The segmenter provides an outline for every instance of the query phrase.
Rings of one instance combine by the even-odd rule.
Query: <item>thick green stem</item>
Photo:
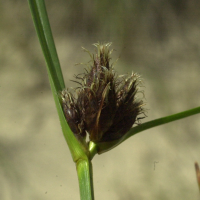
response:
[[[87,159],[81,159],[76,162],[76,164],[78,177],[79,183],[80,194],[81,200],[94,200],[93,182],[92,165],[91,161]]]

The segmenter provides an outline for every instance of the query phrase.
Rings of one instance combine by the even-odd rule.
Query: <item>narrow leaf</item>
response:
[[[121,143],[123,142],[130,137],[138,133],[151,128],[168,123],[174,121],[188,117],[196,114],[200,113],[200,107],[197,107],[192,109],[178,113],[168,116],[150,121],[134,127],[121,138],[118,140],[113,141],[108,143],[104,142],[105,143],[100,143],[97,145],[98,153],[100,154],[112,149],[113,148],[117,146]]]
[[[44,0],[28,0],[28,1],[36,30],[42,49],[46,62],[48,74],[52,91],[56,105],[64,136],[67,142],[72,155],[73,159],[75,162],[79,159],[82,158],[87,158],[86,154],[87,152],[85,147],[77,140],[72,132],[69,127],[67,123],[63,112],[59,94],[65,87],[65,86],[61,69],[54,42],[47,14],[45,5]]]

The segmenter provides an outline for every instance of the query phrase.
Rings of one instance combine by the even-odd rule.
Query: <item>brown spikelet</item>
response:
[[[75,99],[71,93],[66,90],[61,92],[63,108],[67,122],[74,133],[85,137],[86,130],[88,132],[90,140],[96,143],[115,140],[121,138],[132,126],[137,120],[138,115],[143,112],[143,104],[142,100],[137,100],[136,95],[140,84],[138,75],[134,73],[129,76],[123,76],[120,78],[116,76],[112,66],[110,63],[110,56],[112,52],[109,49],[111,43],[102,45],[98,43],[95,45],[98,51],[97,54],[92,56],[92,65],[85,73],[80,76],[76,76],[77,79],[81,80],[81,88],[77,92],[77,99]]]

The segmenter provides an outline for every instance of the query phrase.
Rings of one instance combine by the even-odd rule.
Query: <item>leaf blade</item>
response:
[[[59,117],[63,133],[68,145],[74,161],[75,162],[81,158],[83,159],[87,159],[87,156],[88,152],[85,146],[76,139],[76,138],[69,127],[65,118],[62,108],[60,96],[59,94],[65,87],[64,81],[60,65],[58,57],[53,38],[44,1],[45,0],[28,0],[35,27],[40,43],[45,59],[51,88],[55,102]]]

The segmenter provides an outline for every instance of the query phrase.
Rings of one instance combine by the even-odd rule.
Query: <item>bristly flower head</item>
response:
[[[143,101],[136,98],[140,84],[140,80],[137,74],[133,73],[129,76],[117,76],[114,71],[113,67],[110,63],[112,50],[109,50],[111,43],[101,45],[98,43],[94,44],[97,48],[97,53],[93,55],[90,54],[92,58],[92,63],[89,69],[83,74],[76,76],[77,82],[81,83],[81,87],[76,89],[77,97],[75,97],[69,90],[63,90],[61,93],[63,109],[65,114],[66,119],[73,133],[79,138],[85,139],[87,132],[89,135],[89,139],[95,143],[107,142],[119,139],[130,130],[134,123],[137,123],[139,114],[143,113]]]

